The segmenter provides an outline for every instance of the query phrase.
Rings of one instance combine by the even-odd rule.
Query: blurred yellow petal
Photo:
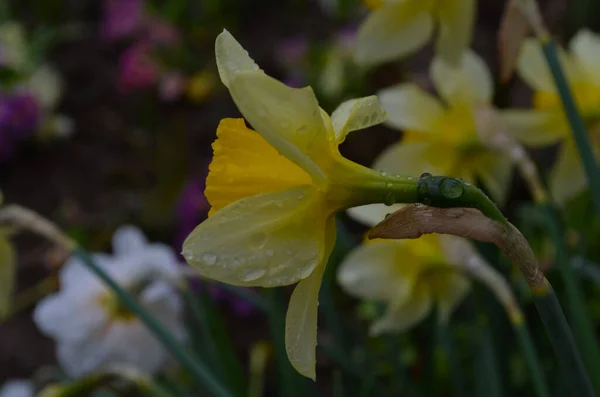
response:
[[[540,146],[552,144],[567,137],[570,133],[569,128],[562,113],[557,111],[513,110],[505,110],[500,113],[509,134],[522,143],[529,146]]]
[[[306,171],[316,180],[324,180],[325,176],[316,162],[330,160],[322,158],[329,149],[327,129],[323,121],[316,97],[310,87],[299,89],[291,88],[261,72],[241,72],[231,81],[230,92],[239,110],[255,129],[259,133],[276,149],[283,155],[294,162]]]
[[[600,35],[594,33],[588,29],[582,29],[575,35],[570,44],[571,51],[574,55],[574,60],[578,65],[586,74],[587,79],[595,84],[595,85],[600,86]]]
[[[202,223],[188,236],[183,245],[183,254],[186,259],[202,276],[235,285],[272,287],[291,284],[308,277],[322,260],[327,257],[326,248],[326,222],[329,214],[323,210],[324,199],[321,193],[313,186],[304,185],[275,192],[260,194],[236,201],[218,211]]]
[[[367,97],[349,100],[343,103],[332,113],[331,118],[333,125],[336,140],[338,144],[344,141],[348,133],[353,131],[367,128],[378,124],[382,122],[386,119],[386,111],[380,106],[376,95]]]
[[[222,83],[229,88],[231,81],[237,73],[248,71],[256,71],[260,70],[257,64],[250,57],[248,53],[235,39],[226,29],[217,37],[215,44],[215,53],[218,70]]]
[[[348,293],[359,298],[386,301],[399,301],[407,297],[411,294],[419,269],[418,263],[419,259],[412,255],[408,245],[413,241],[393,240],[376,240],[362,245],[350,252],[338,269],[337,278],[339,285]]]
[[[488,68],[484,61],[474,51],[468,50],[464,52],[455,66],[445,62],[443,58],[437,57],[432,61],[430,72],[432,80],[441,97],[449,104],[454,104],[461,103],[466,104],[487,103],[491,101],[493,93],[493,80]]]
[[[11,308],[12,294],[14,289],[15,279],[16,259],[16,255],[12,245],[2,231],[0,231],[0,320],[8,314]]]
[[[386,215],[393,213],[403,207],[403,204],[395,204],[391,206],[383,204],[370,204],[351,208],[346,211],[350,218],[367,226],[372,227],[378,223],[385,219]]]
[[[499,154],[489,153],[482,157],[478,160],[479,166],[474,168],[474,172],[482,180],[485,187],[491,197],[498,205],[503,206],[506,200],[511,185],[513,165],[510,159],[506,156]]]
[[[399,129],[409,129],[422,132],[430,132],[434,130],[438,119],[442,117],[444,113],[444,109],[441,103],[434,97],[417,86],[416,84],[410,83],[399,85],[385,89],[379,92],[378,96],[382,106],[388,113],[386,124]]]
[[[584,170],[576,147],[573,141],[569,140],[563,144],[559,151],[558,157],[550,175],[550,189],[552,198],[560,205],[564,205],[568,200],[581,191],[587,186],[587,182]]]
[[[432,17],[426,9],[429,0],[414,1],[408,0],[386,5],[370,13],[359,29],[357,39],[355,54],[355,61],[362,65],[372,65],[408,55],[424,46],[431,37],[433,30],[433,22]]]
[[[398,174],[410,176],[417,178],[424,172],[429,172],[433,174],[444,174],[443,167],[434,166],[429,160],[434,160],[429,155],[435,146],[426,142],[416,142],[412,143],[400,143],[389,146],[375,161],[373,165],[373,169],[384,171],[391,174]],[[453,153],[446,153],[445,154],[450,155]]]
[[[220,122],[217,132],[217,139],[212,146],[214,153],[206,183],[205,195],[211,206],[211,215],[216,211],[235,201],[261,193],[271,192],[302,185],[308,185],[312,183],[309,175],[295,164],[280,154],[271,146],[256,132],[247,128],[243,119],[224,119]]]
[[[327,242],[324,249],[325,253],[320,263],[311,276],[301,281],[295,288],[290,300],[286,318],[285,343],[287,353],[291,364],[299,373],[313,380],[316,380],[316,356],[317,334],[318,302],[319,291],[327,260],[333,248],[335,241],[335,218],[331,216],[326,225]]]
[[[435,297],[440,321],[447,323],[451,315],[462,301],[466,298],[471,288],[471,284],[468,278],[457,272],[449,273],[441,271],[440,273],[431,275],[428,277],[432,292]]]
[[[419,283],[414,289],[410,299],[398,306],[390,305],[385,314],[372,325],[370,331],[371,335],[379,335],[386,332],[401,332],[406,330],[417,324],[425,319],[431,310],[432,306],[432,299],[429,287],[427,283]]]
[[[445,0],[436,2],[436,9],[439,19],[439,30],[436,45],[437,54],[446,62],[452,65],[456,65],[460,62],[463,51],[469,47],[472,37],[472,32],[475,19],[475,0]]]

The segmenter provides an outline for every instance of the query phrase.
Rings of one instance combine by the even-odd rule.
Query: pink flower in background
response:
[[[147,17],[145,21],[144,39],[156,45],[174,45],[180,42],[180,34],[176,27],[159,17],[155,16],[153,17]]]
[[[276,55],[280,63],[285,64],[292,65],[303,61],[307,57],[309,48],[309,43],[306,37],[301,36],[297,36],[286,40],[279,46],[278,51]]]
[[[152,86],[159,80],[161,69],[157,62],[152,58],[152,46],[146,42],[138,42],[126,50],[122,53],[119,62],[119,74],[118,83],[119,89],[125,92],[141,89],[148,88]]]
[[[188,82],[186,78],[179,72],[167,72],[161,77],[158,88],[159,92],[159,98],[164,101],[168,102],[177,100],[181,97],[185,90]]]
[[[143,23],[145,17],[143,0],[104,0],[104,14],[101,26],[102,37],[108,40],[119,40],[131,36],[139,30]]]
[[[4,159],[10,156],[13,152],[16,145],[36,132],[36,130],[41,118],[41,109],[35,97],[27,92],[18,92],[15,93],[0,95],[0,159]]]

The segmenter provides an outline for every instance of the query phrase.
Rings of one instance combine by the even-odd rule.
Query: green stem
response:
[[[232,394],[223,386],[216,379],[203,362],[188,354],[183,345],[169,332],[164,327],[161,323],[136,302],[134,298],[117,284],[107,273],[94,262],[89,254],[82,247],[75,247],[73,252],[87,267],[104,282],[128,309],[135,313],[138,317],[158,339],[196,379],[200,383],[204,385],[208,389],[216,396],[221,397],[232,397]]]
[[[461,397],[465,395],[465,385],[462,367],[456,347],[456,343],[452,328],[447,324],[439,324],[438,332],[438,336],[441,346],[445,352],[450,366],[452,378],[452,395],[455,397]]]
[[[545,295],[539,295],[535,296],[535,303],[555,353],[562,371],[566,378],[572,397],[594,397],[595,395],[590,380],[587,375],[577,347],[574,341],[573,336],[565,318],[557,298],[552,288],[549,284]]]
[[[579,112],[558,57],[555,46],[551,39],[547,38],[541,38],[543,52],[555,82],[560,97],[579,153],[584,167],[595,208],[597,213],[600,214],[600,171],[594,155],[585,124]]]
[[[587,305],[580,280],[575,273],[571,265],[568,248],[564,239],[563,231],[559,223],[559,219],[555,210],[548,205],[542,207],[545,213],[546,228],[555,248],[555,253],[556,263],[562,278],[567,298],[568,310],[576,339],[583,354],[583,359],[594,383],[595,390],[600,392],[600,347],[596,338],[593,324],[587,312]]]
[[[528,329],[526,323],[522,320],[517,323],[513,323],[513,327],[516,333],[518,342],[520,346],[529,369],[535,393],[539,397],[546,397],[550,396],[547,385],[544,373],[540,365],[539,358],[536,351]]]

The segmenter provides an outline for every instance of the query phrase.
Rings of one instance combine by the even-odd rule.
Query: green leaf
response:
[[[4,318],[9,313],[11,305],[14,286],[16,263],[16,254],[11,243],[0,230],[0,320]]]

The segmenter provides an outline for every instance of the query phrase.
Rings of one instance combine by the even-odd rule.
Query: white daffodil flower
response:
[[[77,377],[95,371],[105,370],[116,365],[130,365],[150,374],[159,371],[168,358],[168,353],[155,337],[135,315],[127,310],[103,283],[85,268],[78,258],[72,256],[60,271],[60,291],[43,299],[35,309],[34,320],[42,332],[56,341],[58,360],[69,376]],[[182,301],[168,281],[177,278],[180,273],[177,257],[171,248],[162,244],[148,243],[141,230],[131,226],[123,226],[116,231],[113,237],[113,255],[94,254],[93,258],[120,286],[136,296],[140,304],[163,324],[173,335],[182,341],[186,337],[182,317]]]

